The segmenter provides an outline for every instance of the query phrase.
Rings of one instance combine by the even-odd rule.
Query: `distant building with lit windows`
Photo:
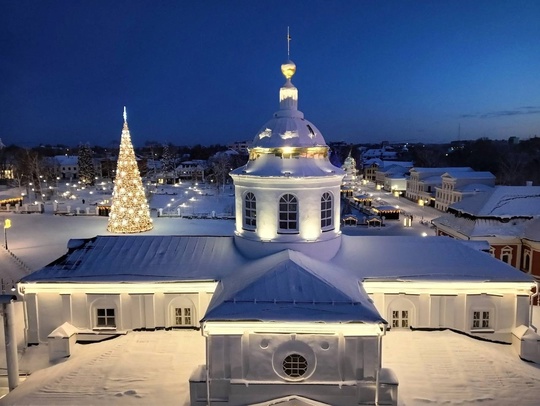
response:
[[[458,202],[470,196],[490,190],[494,187],[496,178],[491,172],[465,171],[448,171],[441,175],[441,187],[435,187],[435,208],[445,212],[451,204]]]

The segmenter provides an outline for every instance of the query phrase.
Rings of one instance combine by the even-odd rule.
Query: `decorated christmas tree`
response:
[[[149,208],[136,159],[127,122],[127,117],[126,110],[124,107],[124,123],[121,140],[114,185],[112,201],[107,230],[116,233],[135,233],[147,231],[153,228],[152,221],[150,218]]]

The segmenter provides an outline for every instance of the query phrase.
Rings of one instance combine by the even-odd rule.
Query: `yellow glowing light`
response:
[[[288,146],[282,148],[283,155],[284,154],[291,154],[294,150],[294,148],[292,147],[286,147]]]
[[[114,181],[113,197],[107,230],[111,232],[120,233],[137,233],[147,231],[153,227],[142,181],[135,156],[127,122],[124,122],[120,147],[119,156],[117,163],[117,175]]]

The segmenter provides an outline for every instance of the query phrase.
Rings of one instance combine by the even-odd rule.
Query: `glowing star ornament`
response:
[[[126,110],[124,106],[124,124],[122,133],[115,180],[114,185],[112,201],[107,230],[114,233],[138,233],[150,230],[154,227],[150,216],[149,206],[146,198],[145,191],[137,164],[128,126]]]

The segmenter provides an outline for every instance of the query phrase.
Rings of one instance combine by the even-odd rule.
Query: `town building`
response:
[[[251,149],[251,142],[249,141],[243,140],[245,141],[236,141],[228,145],[228,149],[233,150],[241,154],[248,154],[249,150],[250,147]]]
[[[474,170],[469,167],[432,168],[431,168],[415,167],[410,170],[410,175],[407,184],[405,195],[406,198],[424,205],[435,206],[435,193],[437,187],[441,187],[442,183],[441,177],[444,173],[449,172],[455,173],[460,172],[471,172]]]
[[[377,182],[377,172],[380,171],[384,172],[386,168],[388,168],[391,166],[397,165],[407,169],[407,173],[413,166],[413,163],[408,161],[396,161],[384,160],[377,158],[365,159],[362,164],[363,172],[363,176],[365,180],[373,182]]]
[[[400,194],[405,192],[406,190],[409,171],[412,166],[412,164],[409,166],[405,166],[398,164],[389,164],[383,168],[379,168],[376,173],[375,180],[376,185],[380,186],[384,190]]]
[[[59,168],[59,175],[62,180],[67,180],[72,181],[78,179],[78,170],[79,172],[78,163],[78,156],[58,155],[53,158],[58,162]]]
[[[448,236],[462,240],[484,240],[489,242],[491,255],[496,258],[540,280],[540,213],[540,186],[495,186],[495,187],[453,204],[449,206],[448,213],[432,221],[438,236]]]
[[[440,187],[435,186],[435,208],[441,211],[447,211],[449,205],[460,201],[467,197],[490,190],[495,186],[495,176],[490,172],[482,172],[474,171],[470,172],[456,171],[449,171],[440,176],[442,183]]]

